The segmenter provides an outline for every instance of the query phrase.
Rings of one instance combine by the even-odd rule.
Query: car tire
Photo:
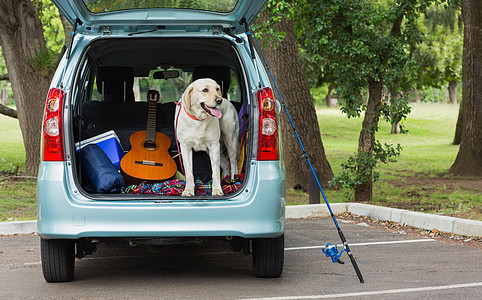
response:
[[[253,272],[255,276],[262,278],[276,278],[281,276],[283,270],[284,258],[284,235],[277,238],[266,238],[254,239],[252,240],[253,262]]]
[[[75,260],[75,242],[72,240],[55,239],[49,240],[45,239],[41,239],[41,257],[43,276],[47,282],[67,282],[72,280],[74,274]]]

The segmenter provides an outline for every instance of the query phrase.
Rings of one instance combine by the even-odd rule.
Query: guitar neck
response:
[[[151,97],[153,98],[148,98],[148,114],[147,118],[146,135],[146,142],[150,142],[155,143],[156,141],[156,122],[157,104],[157,100],[155,96]]]

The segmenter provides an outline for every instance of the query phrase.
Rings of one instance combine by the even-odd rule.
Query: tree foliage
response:
[[[122,1],[116,0],[92,0],[88,1],[85,1],[87,8],[94,13],[102,13],[117,10],[122,10],[138,8],[140,4],[144,8],[157,8],[161,7],[168,8],[185,8],[223,12],[230,12],[236,4],[237,0],[219,0],[215,1],[209,0],[162,0],[164,1],[154,0],[132,1],[126,0]]]
[[[422,41],[423,36],[417,24],[420,13],[425,11],[432,1],[403,0],[331,0],[327,1],[305,0],[301,2],[297,24],[303,46],[311,56],[313,63],[324,65],[335,81],[338,93],[342,95],[341,110],[349,117],[360,117],[364,111],[363,127],[360,133],[358,151],[345,165],[345,171],[355,166],[355,171],[364,178],[355,185],[355,201],[370,200],[373,171],[377,161],[382,161],[377,153],[379,143],[375,138],[379,117],[384,116],[393,124],[400,122],[410,112],[404,92],[410,88],[410,82],[407,78],[414,77],[415,63],[410,57],[411,49]],[[394,153],[395,148],[389,148],[383,153]]]
[[[307,0],[304,4],[309,6],[310,10],[303,10],[299,25],[304,28],[302,36],[303,45],[311,55],[314,63],[320,63],[328,67],[334,73],[338,92],[342,94],[344,100],[342,110],[350,117],[359,116],[365,108],[364,103],[368,79],[372,78],[378,80],[383,79],[384,86],[393,87],[402,84],[400,80],[406,72],[411,72],[411,62],[408,56],[410,45],[421,41],[421,35],[416,25],[417,11],[422,8],[418,1],[343,0],[323,1]]]
[[[47,74],[52,71],[56,67],[59,56],[65,44],[64,29],[58,10],[50,0],[32,0],[32,3],[42,24],[47,50],[38,50],[38,55],[33,58],[29,61],[29,66],[43,74]],[[7,68],[0,48],[0,75],[8,76]],[[10,95],[11,93],[10,84],[0,81],[0,89],[7,87]]]
[[[420,17],[419,24],[420,31],[423,35],[423,42],[414,46],[412,57],[418,66],[416,75],[413,79],[415,85],[419,88],[425,86],[438,88],[443,87],[447,87],[450,81],[461,82],[463,38],[463,24],[461,21],[461,14],[460,7],[455,6],[445,7],[438,5],[432,5],[425,14]]]
[[[368,179],[372,177],[373,181],[378,181],[380,174],[375,169],[378,161],[385,163],[392,162],[396,162],[401,152],[402,148],[399,144],[395,147],[393,145],[385,143],[383,146],[378,140],[374,143],[373,155],[369,155],[365,152],[361,151],[349,157],[347,161],[341,164],[342,169],[341,173],[334,176],[330,183],[333,185],[339,183],[344,187],[353,189],[362,184],[366,184]]]
[[[68,40],[64,37],[69,36],[69,33],[65,34],[63,25],[58,11],[54,4],[49,0],[33,0],[34,5],[41,22],[48,51],[49,59],[53,62],[55,62],[65,45]],[[56,68],[56,65],[52,67]]]

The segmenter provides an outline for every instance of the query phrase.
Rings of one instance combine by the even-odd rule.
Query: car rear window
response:
[[[211,0],[199,0],[195,1],[177,0],[102,0],[84,0],[84,3],[88,10],[93,13],[103,13],[123,10],[140,9],[166,8],[177,9],[186,9],[201,10],[225,13],[231,12],[235,7],[238,0],[219,0],[215,1]]]

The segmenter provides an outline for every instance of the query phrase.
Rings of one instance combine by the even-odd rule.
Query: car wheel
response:
[[[252,240],[253,260],[253,272],[257,277],[264,278],[273,278],[280,277],[282,273],[283,269],[284,257],[284,235],[277,238],[266,238],[254,239]]]
[[[75,256],[75,242],[72,240],[52,239],[54,240],[41,239],[41,257],[43,276],[47,282],[67,282],[72,280],[74,274]]]

